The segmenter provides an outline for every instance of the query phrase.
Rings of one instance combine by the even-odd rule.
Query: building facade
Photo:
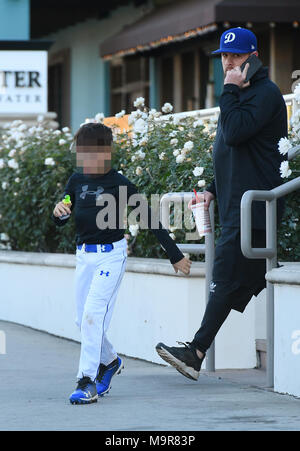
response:
[[[123,109],[129,112],[133,109],[133,100],[141,95],[151,108],[159,108],[166,102],[171,102],[175,112],[194,110],[218,106],[223,84],[223,75],[220,57],[213,57],[211,52],[218,47],[221,33],[230,27],[239,26],[250,28],[257,36],[260,57],[269,70],[270,77],[280,88],[283,94],[292,93],[292,85],[300,74],[300,54],[298,50],[300,42],[300,5],[298,0],[237,0],[233,2],[229,0],[112,0],[108,2],[86,2],[79,0],[0,0],[0,45],[3,49],[7,42],[26,42],[27,48],[44,42],[48,52],[48,110],[56,113],[60,127],[70,126],[74,132],[86,118],[101,112],[110,117]]]

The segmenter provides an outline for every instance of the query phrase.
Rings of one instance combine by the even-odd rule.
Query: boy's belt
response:
[[[84,245],[84,251],[87,252],[96,252],[94,253],[101,252],[110,252],[112,251],[114,247],[113,244],[79,244],[81,245],[77,245],[77,249],[80,250],[81,250]]]

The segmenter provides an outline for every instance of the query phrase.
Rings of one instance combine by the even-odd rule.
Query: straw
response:
[[[199,199],[197,193],[195,189],[193,189],[196,199],[196,202],[199,203]]]

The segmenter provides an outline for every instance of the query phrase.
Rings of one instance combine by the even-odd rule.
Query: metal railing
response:
[[[266,267],[267,273],[277,266],[277,199],[287,195],[296,190],[300,189],[300,176],[269,191],[260,190],[253,190],[245,192],[241,200],[241,250],[245,257],[253,259],[266,259],[267,263]],[[274,285],[267,280],[266,300],[267,304],[266,310],[267,324],[267,384],[269,388],[274,386]],[[252,248],[252,244],[251,240],[252,236],[252,218],[251,209],[253,201],[266,201],[266,248]],[[289,153],[289,160],[298,154],[300,147],[294,148],[293,152]]]
[[[197,255],[204,254],[205,256],[205,294],[206,306],[209,301],[210,285],[212,279],[212,275],[214,256],[215,236],[214,229],[214,201],[211,201],[209,211],[212,230],[212,233],[205,236],[205,244],[195,244],[181,243],[177,245],[183,253],[188,253]],[[190,192],[179,192],[175,193],[168,193],[162,196],[160,204],[161,206],[161,223],[166,229],[170,228],[169,220],[170,214],[170,204],[181,204],[184,202],[188,202],[195,196]],[[211,371],[215,371],[215,344],[213,342],[206,354],[206,370]]]
[[[162,116],[157,120],[168,120],[169,116],[180,118],[189,117],[193,117],[203,119],[204,121],[219,116],[220,111],[220,107],[211,107],[213,108],[208,108],[197,110],[174,113],[167,115]],[[297,107],[295,104],[295,95],[293,93],[289,94],[283,95],[286,105],[288,113],[288,118],[289,120],[294,111]]]

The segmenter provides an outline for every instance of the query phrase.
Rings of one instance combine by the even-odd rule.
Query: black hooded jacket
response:
[[[225,84],[220,101],[220,114],[213,152],[214,180],[207,190],[213,193],[217,198],[221,225],[225,227],[240,227],[240,206],[242,195],[249,190],[270,190],[282,183],[279,170],[281,162],[287,159],[279,153],[278,143],[281,138],[287,136],[287,112],[285,102],[279,89],[268,77],[268,68],[262,68],[252,77],[250,87],[242,89],[233,84]],[[256,201],[253,205],[252,216],[252,227],[258,229],[265,229],[265,203]],[[284,202],[282,198],[278,203],[278,218],[281,219],[284,207]]]

